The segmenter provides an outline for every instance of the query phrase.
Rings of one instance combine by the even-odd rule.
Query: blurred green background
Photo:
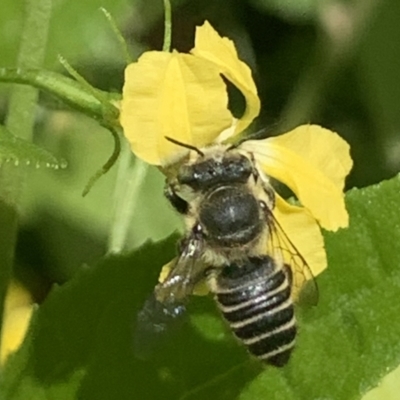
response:
[[[265,127],[272,134],[279,133],[304,122],[318,123],[340,133],[351,145],[355,165],[348,182],[348,187],[370,185],[396,174],[400,166],[400,25],[397,17],[400,13],[400,3],[395,0],[328,1],[324,0],[181,0],[173,2],[173,47],[184,52],[192,48],[195,26],[208,19],[220,33],[233,39],[242,58],[252,67],[264,108],[253,129]],[[43,94],[38,108],[35,142],[68,161],[69,167],[64,171],[30,170],[25,195],[17,255],[17,274],[30,286],[38,301],[45,295],[50,284],[67,280],[83,263],[89,263],[101,256],[106,250],[117,166],[98,182],[86,199],[80,195],[88,179],[106,160],[112,149],[112,140],[108,132],[86,117],[66,109],[56,100]],[[114,35],[99,8],[103,6],[113,15],[135,56],[148,49],[161,49],[163,37],[163,5],[161,0],[54,0],[45,68],[56,71],[62,71],[56,55],[62,55],[95,86],[110,91],[122,92],[124,59]],[[168,235],[180,226],[180,222],[162,197],[163,177],[153,168],[147,175],[132,217],[128,249],[135,247],[148,238],[156,240]],[[0,50],[2,66],[14,66],[24,17],[24,1],[2,0],[0,17]],[[8,85],[0,85],[0,113],[3,120],[7,111]],[[233,105],[240,109],[240,100],[233,95]]]
[[[400,3],[396,0],[355,0],[339,1],[317,0],[177,0],[173,2],[173,48],[186,52],[193,46],[194,28],[206,19],[223,35],[234,40],[241,56],[253,69],[263,107],[254,129],[266,128],[271,135],[283,132],[301,123],[317,123],[336,131],[350,143],[355,166],[348,180],[348,187],[363,187],[394,176],[400,170],[400,26],[398,22]],[[31,290],[37,302],[43,300],[53,282],[64,283],[84,264],[91,264],[106,252],[114,199],[114,188],[118,165],[99,181],[85,199],[80,196],[88,179],[106,160],[112,150],[112,139],[107,131],[88,118],[67,109],[55,99],[41,94],[34,141],[59,157],[67,160],[69,165],[65,170],[30,169],[24,194],[15,273]],[[109,91],[121,92],[125,62],[115,37],[99,8],[104,7],[112,14],[135,56],[148,49],[161,49],[163,37],[163,5],[161,0],[54,0],[45,68],[55,71],[63,71],[56,57],[61,53],[93,86]],[[130,235],[125,249],[133,249],[149,238],[160,240],[181,227],[181,223],[162,196],[163,176],[153,168],[147,174],[130,222]],[[0,66],[15,66],[24,13],[24,1],[2,0],[0,18]],[[0,114],[2,123],[6,115],[9,85],[0,85]],[[232,93],[232,106],[239,112],[242,100]]]

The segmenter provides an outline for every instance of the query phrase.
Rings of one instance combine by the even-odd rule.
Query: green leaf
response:
[[[337,233],[326,233],[326,243],[329,267],[318,280],[321,300],[316,309],[305,312],[300,325],[300,332],[297,348],[289,365],[279,373],[279,379],[267,368],[242,394],[241,399],[254,399],[259,392],[268,393],[268,399],[359,399],[371,388],[377,385],[382,377],[400,364],[400,344],[398,340],[400,329],[398,294],[400,287],[400,255],[396,250],[399,238],[400,214],[398,210],[397,199],[400,181],[398,176],[390,181],[361,190],[354,189],[347,194],[347,204],[350,215],[350,227]]]
[[[13,162],[16,166],[21,165],[31,165],[37,168],[44,167],[57,169],[66,167],[66,162],[57,160],[51,153],[40,147],[32,143],[12,135],[5,127],[0,125],[0,162]]]
[[[351,218],[350,228],[325,235],[330,267],[318,278],[320,302],[316,308],[298,311],[300,331],[296,349],[289,364],[284,368],[263,367],[255,360],[251,359],[220,320],[211,297],[193,297],[189,305],[189,322],[157,346],[151,356],[145,361],[136,359],[133,347],[135,317],[156,283],[161,266],[173,257],[176,237],[154,244],[148,243],[132,254],[106,258],[94,267],[85,267],[70,281],[61,287],[55,288],[36,313],[28,335],[21,349],[10,359],[3,373],[0,391],[6,399],[43,398],[122,399],[236,399],[327,399],[344,400],[359,399],[389,371],[400,364],[400,325],[398,295],[400,288],[400,253],[395,251],[400,235],[400,215],[397,204],[400,182],[398,178],[361,190],[354,189],[346,196]]]
[[[387,375],[386,375],[382,382],[381,382],[379,386],[370,391],[364,396],[362,400],[379,400],[383,399],[388,400],[398,400],[398,395],[400,388],[400,367],[398,367]]]

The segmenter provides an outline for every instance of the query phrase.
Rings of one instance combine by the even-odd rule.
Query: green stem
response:
[[[118,158],[120,151],[120,140],[117,131],[119,127],[119,110],[117,104],[120,99],[120,95],[110,93],[101,91],[93,87],[70,66],[67,61],[60,57],[60,61],[67,70],[75,79],[75,80],[54,72],[36,69],[8,68],[0,68],[0,82],[9,82],[29,85],[47,92],[59,98],[74,109],[79,111],[98,121],[103,126],[109,130],[113,136],[114,142],[114,149],[112,154],[105,164],[90,179],[83,192],[83,197],[87,194],[95,182],[113,166]]]
[[[148,169],[148,165],[138,158],[133,163],[133,156],[129,146],[124,146],[118,171],[116,184],[114,192],[114,205],[108,245],[108,253],[119,253],[125,248],[133,216],[141,188],[147,174]],[[164,0],[165,20],[163,51],[170,52],[171,44],[171,5],[169,0]],[[103,11],[108,19],[108,14],[103,8]]]
[[[97,181],[100,178],[108,172],[114,165],[117,161],[119,157],[121,150],[121,144],[119,136],[117,131],[114,128],[110,127],[108,129],[112,134],[114,141],[114,147],[112,152],[109,158],[103,166],[90,178],[83,191],[81,196],[85,197],[89,192],[93,186]]]
[[[74,109],[83,113],[97,120],[104,126],[111,125],[118,125],[118,123],[113,124],[118,118],[118,109],[114,103],[121,99],[119,94],[112,95],[109,93],[100,91],[96,89],[89,90],[86,85],[83,85],[75,80],[55,72],[30,68],[0,68],[0,82],[8,82],[29,85],[47,92],[57,97]]]
[[[3,322],[4,303],[9,283],[12,275],[17,234],[20,196],[24,185],[25,177],[23,170],[4,163],[0,170],[0,295],[0,330]],[[51,10],[52,0],[26,0],[26,14],[17,63],[19,68],[39,68],[44,60]],[[13,134],[26,140],[31,140],[33,132],[36,105],[38,93],[37,88],[25,87],[14,87],[10,100],[9,110],[6,120],[6,126]]]
[[[134,214],[141,188],[148,171],[148,164],[139,159],[134,160],[133,155],[129,147],[125,144],[122,153],[119,168],[117,180],[114,193],[114,205],[112,222],[109,239],[108,250],[109,253],[118,253],[124,250]]]
[[[130,64],[133,60],[133,59],[130,53],[127,43],[125,39],[121,33],[113,17],[104,7],[100,7],[101,13],[102,11],[104,15],[107,19],[120,45],[125,58],[126,64]]]
[[[164,34],[163,51],[168,52],[171,50],[171,34],[172,30],[171,13],[171,5],[169,0],[164,0],[165,23],[164,30]]]

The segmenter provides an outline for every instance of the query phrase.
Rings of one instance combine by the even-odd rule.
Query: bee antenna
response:
[[[179,141],[170,137],[166,136],[165,135],[165,139],[177,145],[194,151],[201,156],[204,157],[204,153],[196,147]]]

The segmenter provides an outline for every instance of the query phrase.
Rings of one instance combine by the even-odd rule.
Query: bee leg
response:
[[[166,185],[164,189],[164,194],[170,203],[175,209],[175,210],[181,214],[187,214],[189,209],[189,205],[188,204],[185,200],[178,196],[176,192],[174,190],[171,185]]]
[[[206,280],[206,283],[211,293],[217,293],[218,285],[217,281],[218,275],[218,273],[217,268],[209,267],[204,271],[204,275]]]

